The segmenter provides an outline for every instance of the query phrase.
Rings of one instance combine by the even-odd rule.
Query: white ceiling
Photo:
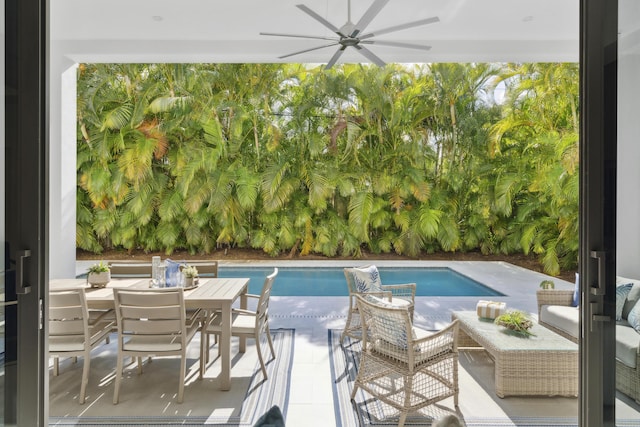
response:
[[[295,4],[304,4],[339,28],[347,21],[347,0],[53,0],[50,12],[52,51],[78,62],[292,62],[315,63],[327,62],[337,48],[333,47],[282,59],[278,56],[329,43],[317,40],[261,36],[260,32],[292,33],[319,36],[335,36],[329,30],[297,8]],[[431,45],[432,49],[427,52],[410,49],[375,46],[368,47],[386,62],[536,62],[579,61],[579,0],[391,0],[367,28],[368,32],[434,16],[439,17],[440,22],[379,36],[376,40],[389,40]],[[352,0],[352,21],[356,22],[374,0]],[[363,62],[363,58],[352,48],[348,48],[339,62]]]

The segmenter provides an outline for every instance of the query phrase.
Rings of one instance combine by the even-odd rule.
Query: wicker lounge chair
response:
[[[380,283],[372,289],[366,289],[362,282],[362,274],[375,276],[373,280],[380,281],[378,271],[375,266],[365,266],[367,267],[349,268],[345,268],[344,273],[348,287],[349,295],[349,309],[345,326],[341,336],[341,343],[346,335],[356,339],[361,339],[361,328],[360,317],[355,297],[359,295],[363,296],[368,295],[380,297],[395,305],[408,308],[412,320],[415,302],[416,283],[384,285]]]
[[[384,302],[369,302],[376,298],[355,296],[365,329],[362,335],[363,347],[361,358],[351,398],[354,399],[358,388],[362,388],[376,398],[400,411],[399,427],[404,425],[407,415],[431,404],[453,396],[456,409],[458,405],[458,356],[457,343],[458,321],[454,320],[450,325],[438,332],[433,333],[414,327],[408,309],[404,307],[394,307]]]

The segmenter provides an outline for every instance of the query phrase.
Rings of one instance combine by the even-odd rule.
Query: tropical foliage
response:
[[[404,66],[343,65],[327,71],[299,64],[81,64],[78,81],[78,138],[77,247],[97,253],[113,248],[209,253],[223,247],[256,247],[274,256],[283,253],[359,257],[364,249],[375,253],[392,252],[411,256],[438,251],[481,251],[486,254],[534,253],[539,256],[548,274],[576,264],[578,245],[578,68],[576,64],[443,64]],[[505,88],[504,102],[494,102],[494,87]]]

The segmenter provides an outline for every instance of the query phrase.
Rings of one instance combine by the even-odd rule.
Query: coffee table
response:
[[[578,396],[578,345],[536,323],[530,330],[535,336],[524,336],[497,325],[491,320],[479,318],[475,311],[454,311],[451,318],[459,320],[459,328],[458,343],[459,347],[482,347],[490,354],[495,364],[495,394],[500,397],[519,395],[569,396]]]

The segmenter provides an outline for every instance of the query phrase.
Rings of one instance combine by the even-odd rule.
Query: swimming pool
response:
[[[379,267],[382,284],[393,284],[416,283],[416,296],[505,296],[499,292],[449,268],[443,267]],[[334,267],[279,267],[279,272],[274,283],[272,295],[277,296],[348,296],[346,281],[342,268]],[[250,277],[249,293],[260,294],[265,277],[273,271],[273,267],[233,267],[219,266],[219,277]]]

